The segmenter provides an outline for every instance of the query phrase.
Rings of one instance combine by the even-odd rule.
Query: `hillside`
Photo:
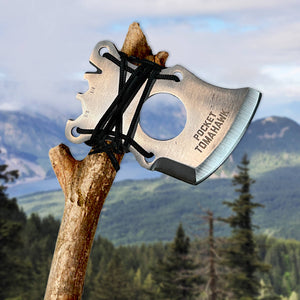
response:
[[[45,116],[37,114],[31,114],[15,111],[0,111],[0,163],[8,164],[10,169],[18,169],[20,174],[20,181],[29,181],[42,180],[46,178],[54,176],[48,156],[49,149],[63,142],[67,143],[64,133],[65,120],[61,117],[56,117],[56,119],[50,119]],[[75,148],[75,154],[78,155],[83,151],[81,146]]]
[[[65,137],[64,132],[66,117],[57,115],[54,120],[44,116],[36,114],[27,114],[22,112],[4,111],[0,111],[0,163],[5,163],[9,165],[11,169],[18,169],[20,172],[20,181],[27,182],[41,180],[48,178],[54,177],[48,156],[49,149],[61,143],[71,146],[72,152],[76,157],[84,157],[89,149],[84,145],[75,145],[68,142]],[[252,122],[244,137],[233,154],[219,171],[212,176],[217,177],[231,177],[236,165],[240,160],[243,153],[247,152],[251,158],[252,164],[252,174],[260,174],[281,167],[297,165],[300,163],[300,126],[295,122],[287,118],[277,117],[271,117],[264,119]],[[183,126],[183,121],[184,115],[181,110],[168,106],[163,109],[155,109],[155,104],[152,109],[148,109],[143,115],[142,122],[145,129],[151,127],[151,133],[157,136],[175,136],[179,131],[179,127]],[[126,165],[124,162],[132,161],[132,156],[126,155],[121,172],[125,170],[124,175],[129,174],[133,172],[132,167],[136,173],[139,165]],[[174,117],[179,118],[176,126],[173,126],[174,122]],[[153,175],[149,173],[149,178],[153,177]]]
[[[274,170],[281,167],[292,167],[300,164],[300,128],[299,124],[287,118],[279,117],[271,117],[259,120],[258,120],[251,123],[244,137],[236,149],[233,153],[234,161],[235,164],[239,162],[243,154],[247,153],[251,159],[251,164],[252,174],[262,174],[268,171]]]
[[[101,233],[118,244],[123,243],[147,242],[159,240],[170,240],[176,227],[180,221],[189,226],[191,232],[198,231],[196,214],[202,213],[200,207],[213,210],[216,216],[224,216],[229,213],[221,203],[225,200],[231,200],[234,196],[234,189],[231,185],[231,178],[242,155],[247,152],[251,162],[250,166],[251,174],[257,181],[253,188],[253,193],[257,201],[265,205],[266,209],[258,209],[255,215],[255,222],[261,226],[261,230],[277,236],[300,239],[299,220],[300,191],[298,186],[300,177],[300,125],[290,119],[278,117],[269,117],[252,123],[239,145],[223,166],[206,181],[195,187],[164,176],[158,179],[133,181],[126,181],[115,183],[106,202],[101,219]],[[54,121],[41,116],[32,116],[14,112],[2,112],[0,120],[0,148],[2,152],[0,156],[0,163],[6,162],[13,168],[21,169],[22,176],[31,180],[36,177],[45,178],[51,175],[51,169],[48,157],[48,149],[64,140],[63,129],[64,125],[62,121]],[[53,214],[57,219],[61,217],[64,203],[62,193],[58,191],[20,197],[19,202],[23,207],[26,213],[38,212],[42,215]],[[132,168],[140,168],[137,164],[125,163],[131,161],[132,156],[127,155],[126,161],[121,164],[121,171],[129,174],[136,171]],[[218,235],[226,234],[226,228],[220,226],[217,230]],[[26,162],[29,171],[25,172],[23,166]],[[80,147],[76,144],[74,147],[79,153]],[[152,118],[149,112],[148,118]],[[153,174],[149,171],[149,177]]]
[[[161,179],[138,181],[125,181],[114,184],[105,203],[100,220],[99,234],[108,238],[117,244],[124,244],[140,242],[170,241],[179,222],[183,223],[190,235],[205,235],[201,222],[201,217],[207,209],[212,210],[216,216],[226,216],[231,212],[221,202],[234,199],[235,193],[230,179],[209,179],[197,186],[192,186],[167,177]],[[300,239],[300,191],[298,186],[300,178],[300,166],[280,168],[269,172],[256,178],[257,182],[253,186],[252,192],[255,197],[255,201],[265,205],[265,208],[258,208],[255,213],[254,223],[260,226],[260,232],[279,237]],[[53,214],[58,218],[62,217],[64,202],[62,191],[57,191],[23,197],[19,199],[19,203],[27,213],[38,212],[42,215]],[[225,235],[229,233],[228,228],[223,225],[216,224],[216,235]]]
[[[58,130],[58,126],[52,121],[44,117],[36,115],[34,116],[28,115],[20,112],[0,111],[0,148],[1,152],[0,159],[0,163],[4,163],[8,164],[10,168],[19,170],[20,176],[23,180],[29,179],[34,180],[46,178],[49,168],[45,167],[47,158],[48,149],[54,144],[59,142],[61,135],[57,134]]]

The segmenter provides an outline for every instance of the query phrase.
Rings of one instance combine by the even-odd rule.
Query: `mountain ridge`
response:
[[[84,157],[87,153],[88,149],[83,145],[73,145],[66,140],[64,133],[65,125],[65,121],[63,117],[56,116],[53,120],[48,117],[37,114],[30,114],[22,112],[0,111],[0,152],[0,163],[8,164],[12,168],[21,167],[20,173],[21,180],[34,180],[38,178],[43,179],[54,176],[48,156],[49,149],[61,143],[65,143],[72,148],[72,153],[78,157]],[[256,120],[251,123],[246,133],[226,163],[227,165],[219,171],[218,176],[222,176],[221,173],[225,176],[231,175],[236,164],[240,161],[242,155],[247,152],[250,157],[262,153],[267,153],[276,157],[280,153],[286,153],[287,159],[281,158],[282,160],[287,162],[290,155],[293,161],[300,151],[300,125],[293,120],[283,117],[272,116],[267,118]],[[175,116],[166,114],[165,110],[161,111],[156,109],[155,111],[147,111],[145,123],[159,119],[163,114],[166,123],[172,123],[168,121]],[[153,122],[153,132],[159,132],[162,124]],[[172,112],[178,117],[178,112],[175,110],[169,110]],[[126,155],[125,160],[131,160],[130,156]],[[172,131],[172,126],[168,126],[168,131]],[[178,128],[174,128],[174,132],[178,133]],[[168,132],[171,136],[174,133]]]
[[[63,119],[58,117],[51,119],[43,115],[35,113],[26,113],[19,111],[6,111],[0,110],[0,163],[9,165],[9,169],[19,169],[20,178],[17,182],[30,182],[36,180],[41,180],[55,176],[52,169],[48,156],[49,149],[61,143],[67,143],[64,133],[64,128]],[[79,146],[77,153],[82,152]]]
[[[202,217],[207,210],[211,210],[216,218],[229,216],[231,212],[227,207],[223,205],[223,201],[232,201],[237,195],[230,178],[224,178],[208,179],[197,186],[190,185],[166,176],[162,178],[147,180],[130,180],[114,183],[104,205],[101,215],[97,233],[108,238],[117,245],[124,244],[147,243],[172,240],[174,232],[180,221],[187,229],[190,236],[196,236],[204,234]],[[298,186],[300,178],[300,166],[275,169],[253,179],[257,180],[250,189],[255,201],[266,207],[256,209],[253,220],[253,224],[258,225],[261,229],[256,233],[262,233],[271,236],[300,240],[300,192]],[[27,214],[37,212],[42,216],[53,215],[60,220],[63,215],[64,196],[61,190],[57,191],[25,196],[17,200]],[[229,234],[230,229],[217,222],[215,226],[215,236],[223,236]]]
[[[231,184],[231,177],[236,171],[236,167],[244,153],[247,153],[250,160],[250,174],[257,181],[252,190],[257,201],[265,205],[266,209],[259,209],[255,215],[255,223],[261,226],[263,232],[277,236],[300,239],[300,221],[299,209],[300,203],[300,192],[298,187],[300,179],[300,125],[289,118],[272,116],[252,122],[238,146],[216,173],[198,186],[192,186],[164,175],[157,179],[147,180],[130,180],[114,183],[102,211],[99,230],[101,235],[108,237],[116,244],[128,244],[140,242],[166,241],[173,238],[173,233],[180,221],[190,227],[194,227],[193,232],[197,231],[194,222],[196,212],[201,213],[198,204],[203,208],[212,210],[216,216],[225,216],[231,213],[222,206],[222,202],[232,200],[235,196],[234,189]],[[21,121],[15,118],[27,118],[13,113],[10,117],[15,123],[13,127],[9,122],[4,124],[4,118],[0,120],[0,137],[0,148],[5,150],[0,155],[1,164],[7,155],[7,163],[11,163],[15,157],[25,159],[41,168],[41,160],[50,165],[48,157],[48,150],[42,153],[36,151],[38,145],[29,146],[23,151],[26,144],[31,142],[21,137],[17,140],[9,139],[11,148],[7,147],[7,136],[3,136],[3,123],[6,127],[6,134],[16,131],[13,137],[18,137],[25,131],[28,140],[31,136],[42,135],[34,141],[41,144],[42,149],[53,146],[65,140],[63,129],[65,125],[52,126],[52,120],[43,120],[36,132],[30,135],[32,129],[25,127],[34,125],[40,118],[29,119],[28,124],[20,130]],[[62,215],[64,202],[62,191],[57,191],[19,197],[18,202],[28,214],[37,212],[44,216],[50,213],[59,219]],[[126,164],[126,158],[130,163],[133,155],[126,155],[120,168],[128,172],[132,172],[132,164]],[[28,176],[27,180],[31,179],[42,170],[38,169]],[[217,231],[218,235],[227,234],[221,226]],[[14,145],[18,145],[15,152],[9,154],[8,149],[13,149]],[[45,177],[50,176],[43,168]],[[47,136],[49,126],[51,127],[50,134]],[[24,153],[23,158],[19,155],[20,151]],[[61,132],[56,134],[55,128]],[[20,167],[16,162],[15,167]]]
[[[79,145],[72,144],[66,140],[64,133],[65,125],[65,121],[64,117],[57,115],[53,120],[45,116],[31,113],[4,111],[0,111],[0,163],[8,165],[10,169],[18,169],[20,173],[20,178],[16,184],[24,183],[37,182],[50,178],[55,178],[48,156],[49,149],[61,143],[67,144],[76,158],[81,159],[88,153],[89,148],[83,144]],[[274,116],[253,121],[250,125],[244,136],[236,148],[227,160],[210,178],[230,178],[236,170],[236,166],[243,154],[247,152],[252,164],[251,166],[252,174],[257,175],[281,167],[291,166],[300,164],[300,125],[294,121],[287,118]],[[121,171],[126,175],[121,178],[126,178],[127,174],[134,173],[138,174],[141,168],[135,161],[132,155],[127,154],[122,162]],[[173,115],[166,114],[164,109],[162,116],[160,110],[155,109],[147,112],[145,121],[149,123],[153,118],[155,119],[164,116],[165,122],[170,123],[175,119]],[[162,125],[153,123],[153,131],[159,132]],[[174,110],[168,110],[174,113],[178,118],[178,111]],[[148,175],[154,177],[150,172],[145,172],[145,179]],[[172,130],[172,126],[168,125],[168,131]],[[178,127],[173,130],[178,132]],[[130,165],[125,163],[130,161]]]

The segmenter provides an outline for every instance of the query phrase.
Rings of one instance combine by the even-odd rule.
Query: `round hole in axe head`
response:
[[[186,111],[184,106],[182,102],[176,97],[170,94],[160,93],[154,95],[147,99],[142,108],[140,115],[140,121],[139,123],[144,132],[151,137],[155,139],[162,140],[169,140],[176,137],[181,133],[185,126],[186,120]]]

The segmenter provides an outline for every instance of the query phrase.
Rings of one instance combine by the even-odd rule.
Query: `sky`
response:
[[[300,0],[254,0],[250,1],[230,0],[224,1],[210,0],[138,0],[130,1],[114,0],[108,1],[84,0],[0,0],[0,109],[12,110],[33,111],[53,116],[61,113],[71,117],[78,116],[81,112],[81,104],[75,97],[77,93],[87,91],[88,85],[83,78],[84,72],[93,70],[89,63],[89,57],[96,43],[103,40],[110,40],[119,48],[121,48],[129,26],[134,21],[139,22],[154,52],[165,50],[169,52],[167,66],[180,64],[200,78],[212,84],[229,88],[251,87],[263,92],[263,97],[255,118],[260,118],[274,115],[290,117],[300,123]]]

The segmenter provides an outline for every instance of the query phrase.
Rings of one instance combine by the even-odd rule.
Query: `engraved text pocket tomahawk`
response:
[[[169,68],[162,68],[154,74],[151,68],[155,68],[154,64],[144,65],[142,61],[134,65],[131,58],[124,62],[124,54],[118,51],[110,41],[104,41],[97,44],[90,58],[90,63],[98,69],[95,73],[86,73],[85,77],[89,83],[89,90],[83,94],[78,94],[77,98],[82,102],[82,114],[75,120],[68,120],[65,131],[66,136],[71,142],[76,143],[88,142],[92,136],[93,129],[99,127],[99,121],[108,126],[106,132],[108,139],[112,143],[120,143],[114,140],[117,136],[124,144],[128,143],[128,148],[135,156],[140,165],[151,170],[156,170],[193,184],[198,184],[214,172],[225,160],[233,150],[245,132],[255,112],[261,97],[261,93],[251,88],[227,89],[214,86],[203,81],[181,66],[177,65]],[[157,93],[169,93],[180,99],[185,107],[187,116],[185,127],[179,135],[169,140],[156,140],[146,134],[138,123],[139,113],[143,101]],[[114,112],[119,119],[117,126],[108,117],[109,113]],[[146,153],[153,155],[151,162],[145,158]],[[176,80],[172,80],[175,74],[180,74]],[[77,130],[79,134],[73,134],[76,128],[81,130]],[[136,125],[132,120],[137,119]],[[129,88],[130,93],[124,89]],[[123,85],[119,84],[123,80]]]

